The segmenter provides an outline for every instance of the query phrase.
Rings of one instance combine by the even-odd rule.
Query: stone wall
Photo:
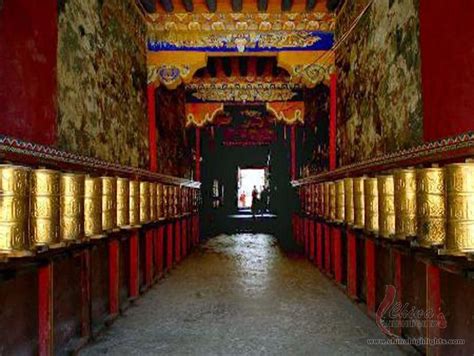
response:
[[[146,105],[146,60],[145,45],[146,27],[133,2],[125,0],[58,0],[59,13],[58,64],[58,145],[62,149],[128,165],[148,168],[148,125]]]
[[[378,155],[406,148],[421,143],[423,133],[419,33],[419,0],[375,0],[354,30],[338,49],[336,62],[338,75],[337,132],[338,165],[344,165]],[[366,0],[346,1],[338,20],[338,27],[337,39],[341,37],[351,21],[360,11]]]

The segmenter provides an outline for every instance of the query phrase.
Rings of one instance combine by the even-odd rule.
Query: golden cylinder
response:
[[[378,177],[379,214],[379,232],[380,236],[387,238],[393,237],[395,234],[395,215],[394,192],[394,180],[393,175],[383,175]]]
[[[155,222],[158,220],[157,215],[157,184],[153,182],[150,182],[149,186],[150,204],[150,220],[151,222]]]
[[[397,239],[404,239],[407,237],[416,236],[417,230],[416,201],[416,172],[414,168],[410,168],[406,169],[399,169],[394,172],[394,186],[395,190],[394,192],[395,214],[395,231]]]
[[[448,252],[453,254],[469,252],[470,253],[474,252],[474,163],[460,163],[456,164],[446,165],[447,212],[447,225],[446,248]]]
[[[163,184],[159,183],[157,185],[157,216],[159,220],[163,219],[164,217],[164,211],[163,192]]]
[[[377,178],[365,178],[363,182],[364,182],[364,210],[365,212],[364,227],[367,232],[373,233],[377,233],[379,229],[379,208],[378,195]]]
[[[84,189],[85,179],[83,174],[62,173],[60,180],[60,237],[61,241],[79,241],[83,239],[84,235]]]
[[[416,170],[417,216],[417,241],[423,247],[441,246],[445,244],[446,240],[446,201],[445,178],[445,170],[442,168],[425,168]]]
[[[54,170],[42,169],[37,169],[32,171],[31,178],[31,209],[30,213],[31,219],[30,223],[31,231],[31,242],[33,246],[50,246],[60,243],[59,216],[60,218],[59,203],[60,179],[60,173]]]
[[[345,178],[344,181],[344,212],[345,222],[349,225],[353,225],[354,223],[354,206],[353,183],[353,179],[351,178]]]
[[[362,230],[365,226],[365,213],[364,182],[367,177],[363,176],[359,177],[353,179],[353,193],[354,215],[354,227]]]
[[[150,194],[149,196],[150,191],[149,182],[144,181],[140,181],[140,222],[141,224],[145,224],[150,222]]]
[[[339,180],[335,182],[336,196],[336,211],[335,222],[340,223],[344,222],[345,218],[345,193],[344,180]]]
[[[136,226],[140,225],[140,183],[136,180],[131,180],[129,186],[129,224],[136,227]]]
[[[30,184],[29,183],[31,170],[29,168],[10,165],[0,165],[0,253],[10,253],[16,251],[23,251],[28,250],[30,246],[29,241],[28,221],[29,203]]]
[[[96,238],[102,236],[103,231],[102,226],[102,183],[101,179],[88,176],[85,178],[84,203],[84,228],[85,236],[92,238]]]
[[[329,219],[330,221],[334,221],[336,217],[336,186],[334,182],[329,182],[328,188],[329,190]]]
[[[117,228],[117,179],[114,177],[101,177],[102,185],[102,227],[104,231],[109,231],[113,230]]]
[[[329,182],[325,182],[324,184],[323,182],[324,192],[324,217],[325,219],[329,219],[330,215],[330,195]]]
[[[170,190],[168,185],[163,185],[163,214],[164,218],[169,218],[170,216],[170,203],[169,205],[170,199]]]
[[[124,228],[129,226],[130,218],[130,202],[129,204],[130,197],[130,193],[129,191],[130,187],[130,183],[128,179],[119,177],[117,180],[117,223],[118,227]]]
[[[318,183],[317,188],[318,192],[317,211],[317,216],[319,217],[323,217],[324,213],[324,187],[323,183]]]
[[[180,187],[176,186],[171,187],[173,188],[173,212],[172,216],[174,217],[178,217],[179,215],[179,203],[178,205],[179,197],[179,188]]]

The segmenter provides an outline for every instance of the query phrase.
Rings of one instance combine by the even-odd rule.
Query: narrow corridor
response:
[[[206,242],[160,283],[136,302],[139,307],[132,307],[120,318],[95,342],[82,351],[83,355],[113,354],[118,355],[172,355],[301,354],[335,355],[360,354],[400,354],[399,349],[395,347],[367,345],[367,338],[383,338],[376,325],[324,276],[305,259],[288,258],[280,250],[275,239],[269,235],[240,234],[236,235],[221,235]]]

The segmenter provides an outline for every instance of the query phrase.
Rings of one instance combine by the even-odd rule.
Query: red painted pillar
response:
[[[195,180],[200,182],[201,178],[201,169],[200,165],[201,155],[201,129],[197,126],[195,130],[196,141],[195,156],[196,156],[195,167]]]
[[[166,263],[166,268],[168,272],[172,269],[173,261],[173,223],[169,222],[167,226],[167,232],[166,236],[167,240],[167,244]]]
[[[52,332],[53,328],[53,264],[49,261],[46,265],[39,267],[38,272],[38,348],[38,354],[41,356],[53,355],[53,336]]]
[[[324,268],[326,273],[330,274],[331,270],[331,243],[330,238],[331,240],[330,233],[330,228],[328,224],[324,223],[323,225],[324,235],[324,239],[325,243],[324,248]]]
[[[165,228],[164,226],[160,226],[157,231],[155,235],[155,273],[157,278],[160,278],[162,276],[163,272],[164,253],[163,249],[164,245],[164,238]]]
[[[332,238],[334,243],[334,274],[336,282],[342,284],[343,272],[342,249],[342,230],[338,227],[333,227],[331,228],[333,236]]]
[[[178,220],[176,220],[175,225],[175,242],[174,247],[175,245],[175,263],[179,263],[181,260],[181,230],[180,221]]]
[[[196,214],[195,219],[195,225],[196,243],[197,245],[200,244],[200,227],[199,216],[200,215]]]
[[[348,293],[351,298],[357,299],[357,242],[355,232],[351,229],[349,227],[346,231],[347,241],[347,283]]]
[[[181,250],[182,254],[182,257],[185,258],[187,254],[187,243],[188,245],[187,238],[187,218],[183,218],[181,222],[181,236],[182,246]]]
[[[296,127],[297,126],[293,125],[290,128],[290,157],[291,163],[290,161],[291,167],[291,180],[296,180],[297,176],[296,167]]]
[[[193,237],[193,217],[190,215],[187,219],[187,227],[188,231],[187,235],[188,245],[188,253],[191,251],[194,246]]]
[[[441,309],[441,295],[440,272],[438,267],[427,262],[426,267],[426,311],[428,312],[432,311],[435,317],[436,324],[427,328],[427,337],[431,339],[440,337],[440,327],[445,327],[446,321]],[[427,345],[426,350],[426,355],[439,355],[439,348],[436,344],[431,346]]]
[[[88,340],[91,335],[91,307],[90,309],[91,301],[91,294],[90,281],[91,277],[90,256],[90,251],[91,250],[87,249],[82,252],[80,258],[81,262],[81,270],[80,274],[81,282],[81,337]]]
[[[375,244],[373,240],[366,238],[365,241],[365,248],[366,280],[366,300],[368,312],[370,315],[374,315],[376,310],[376,286],[375,257]]]
[[[330,76],[330,111],[329,134],[329,170],[334,170],[336,167],[336,147],[337,125],[336,119],[337,111],[337,74],[333,72]]]
[[[310,240],[309,249],[309,258],[311,261],[315,261],[315,225],[314,220],[311,219],[309,223],[309,242]]]
[[[154,84],[149,84],[147,89],[148,107],[149,132],[149,152],[150,166],[150,170],[156,172],[157,170],[157,156],[156,133],[156,116],[155,89],[156,89]]]
[[[130,256],[129,261],[130,264],[129,269],[129,299],[133,300],[139,296],[139,242],[138,235],[139,233],[137,229],[133,230],[129,239],[129,252]]]
[[[308,257],[309,257],[309,220],[308,218],[303,218],[304,230],[304,248],[305,256]]]
[[[145,232],[145,284],[147,288],[151,287],[153,280],[153,230],[150,229]]]
[[[400,305],[404,305],[402,303],[402,295],[403,291],[402,280],[402,257],[400,251],[393,249],[394,259],[394,284],[396,291],[396,300]],[[397,335],[401,336],[402,331],[401,324],[401,316],[398,312],[398,327],[393,330]]]
[[[119,311],[119,241],[116,239],[112,239],[108,241],[109,261],[109,312],[110,316],[114,317],[118,315]]]
[[[317,240],[316,249],[316,262],[319,269],[322,270],[323,268],[323,228],[321,223],[317,221],[316,226],[316,236]]]

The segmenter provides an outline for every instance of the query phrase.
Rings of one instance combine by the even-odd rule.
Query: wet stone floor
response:
[[[376,325],[337,288],[309,262],[301,258],[288,258],[279,248],[273,236],[260,234],[238,234],[234,235],[221,235],[209,240],[190,255],[163,280],[144,295],[93,343],[82,351],[81,355],[249,355],[265,354],[278,355],[339,355],[356,354],[373,355],[402,353],[396,347],[367,345],[367,338],[384,338]]]

